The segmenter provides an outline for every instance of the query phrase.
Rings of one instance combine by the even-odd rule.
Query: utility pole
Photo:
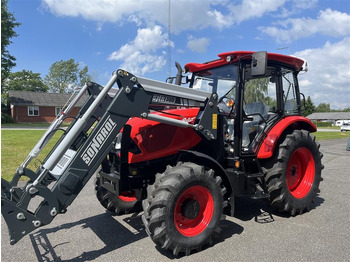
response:
[[[171,75],[171,0],[168,0],[168,37],[167,41],[168,47],[168,77],[171,77],[172,73]]]

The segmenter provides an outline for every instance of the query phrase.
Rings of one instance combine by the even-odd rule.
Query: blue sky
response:
[[[218,53],[239,50],[258,51],[265,50],[270,52],[294,55],[307,60],[309,71],[300,77],[300,86],[306,96],[310,96],[316,105],[320,103],[330,103],[332,109],[340,109],[350,106],[350,0],[224,0],[220,1],[194,0],[170,0],[170,45],[168,41],[168,13],[169,1],[163,0],[9,0],[8,8],[22,25],[16,29],[19,36],[12,39],[14,43],[9,46],[9,52],[17,58],[17,66],[11,71],[31,70],[36,73],[40,73],[43,78],[48,72],[50,65],[57,61],[73,58],[83,66],[87,65],[94,81],[105,85],[114,70],[124,68],[135,74],[163,81],[168,76],[169,70],[168,61],[171,56],[171,74],[176,75],[174,64],[176,60],[182,65],[190,62],[203,62],[216,59]]]

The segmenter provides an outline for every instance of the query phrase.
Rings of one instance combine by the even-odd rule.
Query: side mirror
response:
[[[254,76],[261,76],[266,74],[267,64],[267,52],[265,51],[259,51],[261,52],[256,52],[252,55],[251,68],[251,75]]]

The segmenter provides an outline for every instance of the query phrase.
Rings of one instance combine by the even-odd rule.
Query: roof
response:
[[[228,64],[233,62],[237,62],[240,59],[251,59],[250,55],[251,55],[255,52],[249,51],[236,51],[232,52],[221,53],[217,55],[221,58],[216,60],[204,63],[189,63],[185,65],[185,68],[191,72],[196,72],[209,69],[220,66]],[[296,57],[279,54],[271,53],[267,53],[268,59],[269,61],[273,61],[284,64],[294,67],[298,71],[300,71],[304,62],[303,60]],[[226,58],[229,56],[233,57],[227,62]]]
[[[350,112],[325,112],[323,113],[313,113],[310,115],[306,117],[310,119],[311,120],[342,120],[342,119],[346,120],[350,120]]]
[[[63,107],[70,98],[72,94],[49,93],[38,92],[20,91],[9,91],[9,102],[11,105],[24,106],[32,105],[41,106],[48,106]],[[77,102],[76,107],[82,107],[82,106],[88,98],[86,94]]]

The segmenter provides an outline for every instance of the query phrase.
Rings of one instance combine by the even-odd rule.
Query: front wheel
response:
[[[315,142],[315,137],[305,130],[294,130],[293,134],[288,134],[275,153],[271,160],[267,161],[264,166],[267,186],[270,197],[270,203],[273,208],[279,211],[287,212],[294,216],[297,213],[302,213],[309,210],[319,190],[319,186],[321,179],[321,171],[324,167],[321,163],[322,154],[319,150],[319,144]]]
[[[226,189],[221,186],[221,177],[215,176],[213,170],[206,171],[204,167],[191,163],[179,163],[176,167],[168,167],[164,174],[157,174],[155,184],[148,186],[148,197],[143,202],[144,213],[142,218],[147,232],[154,242],[163,248],[172,250],[174,255],[183,252],[187,255],[193,250],[199,250],[207,243],[211,244],[213,234],[220,231],[219,226],[219,221],[225,217],[221,214],[226,203],[223,199]]]
[[[109,211],[114,215],[120,215],[140,211],[141,207],[141,202],[137,198],[134,190],[122,192],[118,196],[107,190],[101,186],[100,175],[96,173],[95,184],[95,188],[96,196],[100,203],[105,209]]]

